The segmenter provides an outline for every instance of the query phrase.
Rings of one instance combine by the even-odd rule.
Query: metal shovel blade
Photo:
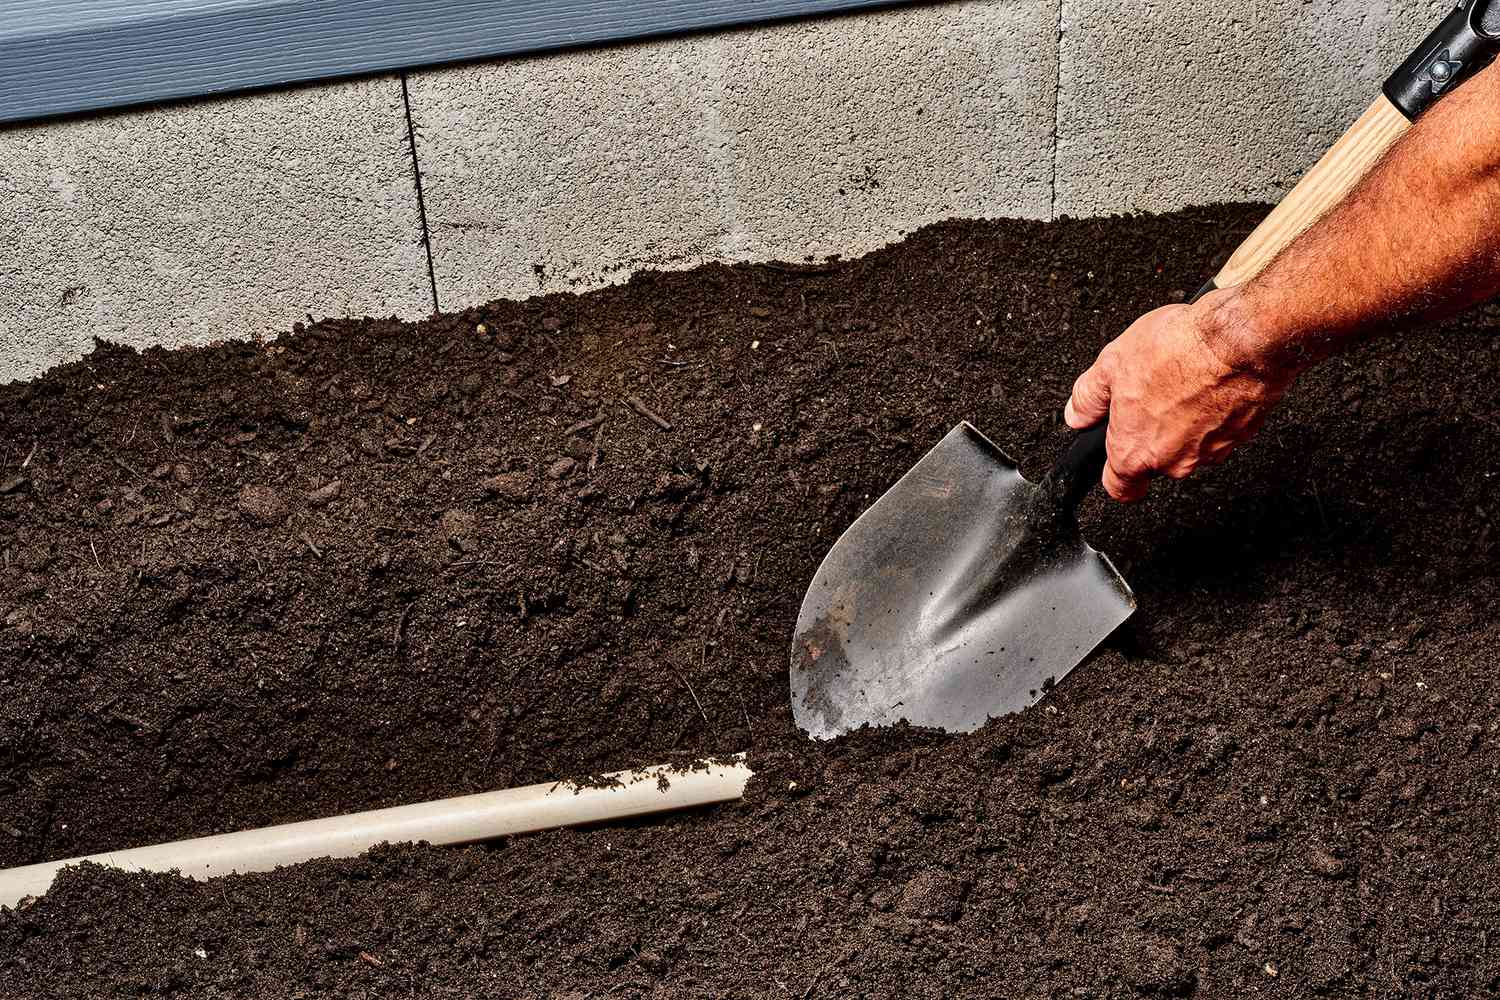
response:
[[[839,538],[814,576],[798,617],[790,674],[794,718],[813,738],[828,739],[861,726],[908,723],[958,732],[974,731],[991,717],[1021,710],[1037,701],[1135,610],[1132,590],[1108,559],[1082,541],[1071,513],[1061,517],[1049,491],[1024,479],[1013,461],[966,421],[948,434]]]

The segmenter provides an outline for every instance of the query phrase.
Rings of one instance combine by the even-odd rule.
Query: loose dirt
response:
[[[1496,832],[1500,471],[1500,312],[1490,306],[1442,329],[1390,337],[1303,379],[1258,440],[1225,466],[1128,508],[1090,499],[1083,528],[1136,586],[1140,612],[1039,707],[962,738],[898,729],[813,746],[794,730],[786,692],[789,638],[804,586],[836,535],[955,422],[969,418],[1039,476],[1068,439],[1058,413],[1074,374],[1135,314],[1190,291],[1265,210],[1244,206],[1114,220],[944,223],[855,262],[699,268],[584,295],[503,302],[424,323],[323,320],[272,342],[142,354],[100,344],[90,357],[0,396],[0,867],[743,748],[759,772],[744,803],[647,822],[539,835],[461,851],[393,845],[360,858],[208,882],[74,869],[40,900],[0,915],[0,996],[690,997],[1486,996],[1500,986],[1500,871]]]

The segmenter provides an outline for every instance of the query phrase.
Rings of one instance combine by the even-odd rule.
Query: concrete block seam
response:
[[[435,274],[434,261],[424,195],[422,173],[417,145],[418,133],[413,119],[407,73],[403,71],[400,75],[401,90],[406,129],[406,141],[411,163],[414,191],[422,240],[426,258],[427,270],[434,316],[441,312],[440,301]]]
[[[1056,220],[1058,170],[1059,122],[1059,106],[1062,88],[1062,39],[1064,24],[1064,0],[1054,0],[1056,12],[1055,23],[1056,28],[1053,36],[1054,82],[1051,104],[1051,163],[1050,168],[1048,221]]]

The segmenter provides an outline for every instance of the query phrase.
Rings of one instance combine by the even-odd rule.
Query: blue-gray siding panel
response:
[[[114,0],[0,0],[0,122],[452,61],[537,51],[898,3],[904,0],[513,0]]]

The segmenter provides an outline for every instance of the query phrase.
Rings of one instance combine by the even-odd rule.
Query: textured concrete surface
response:
[[[681,268],[709,260],[788,259],[869,251],[929,222],[949,216],[1046,216],[1050,210],[1056,8],[1033,0],[992,0],[910,8],[413,74],[411,84],[440,297],[444,309],[544,291],[592,287],[620,279],[643,267]]]
[[[1438,21],[1451,4],[1430,0],[1235,0],[1213,4],[1174,0],[1146,4],[1080,0],[1062,0],[1057,138],[1057,212],[1080,216],[1131,210],[1171,210],[1188,204],[1241,200],[1277,200],[1378,94],[1381,82]]]
[[[1244,0],[1105,4],[1099,0],[960,0],[660,41],[418,72],[410,78],[441,304],[448,310],[498,297],[598,287],[645,267],[684,268],[705,261],[861,254],[941,217],[1086,215],[1224,200],[1279,198],[1376,94],[1380,81],[1442,15],[1444,0]],[[431,305],[398,81],[385,78],[0,130],[0,193],[12,224],[0,255],[0,382],[24,377],[85,353],[94,335],[138,345],[176,345],[283,331],[305,313],[425,315]]]
[[[0,193],[9,225],[0,257],[0,383],[25,378],[87,353],[95,336],[136,346],[190,344],[283,331],[305,315],[425,315],[432,308],[410,164],[404,149],[405,119],[398,78],[389,78],[194,103],[147,111],[0,129]]]

